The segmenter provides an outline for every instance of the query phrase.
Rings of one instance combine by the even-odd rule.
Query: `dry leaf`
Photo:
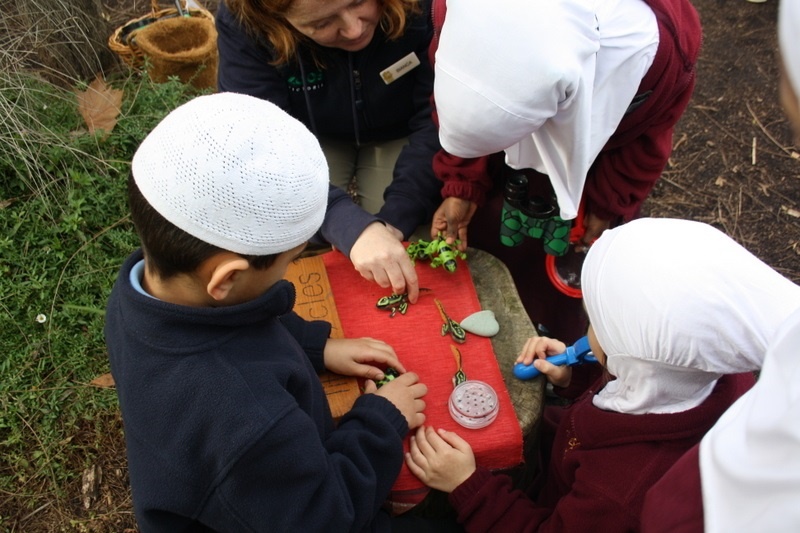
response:
[[[114,379],[110,373],[106,373],[97,377],[90,382],[90,385],[97,387],[104,388],[110,388],[115,386]]]
[[[79,110],[88,128],[89,132],[93,134],[101,129],[107,135],[112,131],[117,122],[117,117],[119,116],[123,92],[117,89],[113,89],[107,85],[103,79],[98,76],[88,87],[86,91],[80,92],[76,91],[78,102]]]

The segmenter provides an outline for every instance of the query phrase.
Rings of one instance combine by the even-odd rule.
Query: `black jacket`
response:
[[[432,120],[430,100],[433,88],[433,72],[428,57],[428,49],[433,33],[429,2],[424,0],[422,13],[410,18],[403,36],[391,42],[378,27],[371,43],[360,52],[349,52],[339,49],[321,47],[309,40],[302,43],[294,60],[278,67],[271,65],[274,56],[272,46],[265,40],[248,34],[222,2],[216,14],[219,56],[218,89],[222,91],[243,93],[271,101],[301,121],[319,137],[350,141],[356,144],[410,137],[396,164],[393,181],[384,194],[385,205],[377,216],[403,231],[407,238],[418,225],[428,221],[441,202],[440,185],[432,170],[433,155],[440,149],[437,130]],[[412,52],[419,58],[420,65],[389,84],[384,83],[380,73]],[[317,67],[311,52],[323,63],[324,68]]]

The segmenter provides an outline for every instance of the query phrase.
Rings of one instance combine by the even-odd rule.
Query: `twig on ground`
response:
[[[773,136],[763,125],[747,101],[746,106],[756,124],[761,130],[768,139],[783,152],[790,157],[793,157],[792,151],[788,149],[778,142]],[[753,159],[755,165],[755,144],[756,142],[754,137],[753,144],[753,148],[754,152]]]

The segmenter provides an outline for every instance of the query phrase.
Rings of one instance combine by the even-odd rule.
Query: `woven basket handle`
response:
[[[165,8],[160,5],[161,4],[160,0],[151,0],[151,8],[153,13],[155,13]],[[186,6],[186,2],[182,0],[177,0],[180,1],[182,6]],[[172,8],[176,7],[175,2],[171,2],[170,7]]]

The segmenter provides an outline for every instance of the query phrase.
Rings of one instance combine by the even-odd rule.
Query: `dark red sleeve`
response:
[[[591,213],[604,220],[614,220],[621,219],[626,222],[636,217],[643,203],[660,177],[672,151],[673,126],[659,131],[656,127],[626,145],[601,152],[587,178],[584,193],[586,211]]]
[[[475,202],[480,206],[484,204],[488,193],[492,187],[492,177],[496,171],[496,161],[502,161],[502,154],[497,154],[476,158],[461,158],[453,155],[442,149],[434,156],[433,163],[434,174],[443,182],[441,193],[443,198],[454,197]]]
[[[682,456],[646,494],[641,521],[642,533],[701,533],[704,529],[704,519],[699,461],[699,443]]]
[[[586,210],[603,219],[628,221],[638,215],[640,207],[661,175],[671,154],[674,127],[684,112],[692,96],[695,84],[695,67],[702,40],[702,31],[698,14],[688,0],[645,0],[656,15],[659,31],[659,44],[653,63],[640,84],[637,95],[649,94],[645,101],[638,107],[626,114],[613,135],[598,156],[587,177],[584,193]]]
[[[704,529],[704,518],[701,475],[699,459],[700,442],[684,454],[648,491],[645,497],[641,519],[642,533],[702,533]],[[753,387],[755,383],[754,373],[747,372],[730,376],[728,382],[732,385],[731,404]]]
[[[492,187],[492,174],[495,169],[491,155],[477,158],[463,158],[453,155],[442,149],[433,158],[433,171],[437,178],[443,182],[441,193],[443,198],[455,197],[474,202],[480,206],[484,204],[488,192]],[[431,16],[433,21],[434,35],[429,48],[429,58],[431,65],[435,65],[435,53],[438,47],[439,36],[444,22],[446,11],[446,0],[432,0],[431,7]],[[438,129],[439,122],[433,94],[431,100],[433,112],[433,120]]]

